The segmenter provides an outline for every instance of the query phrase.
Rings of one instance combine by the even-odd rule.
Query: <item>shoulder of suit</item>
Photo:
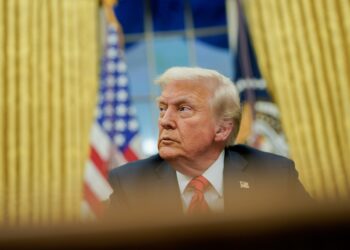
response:
[[[156,154],[144,159],[139,160],[131,162],[125,164],[115,168],[109,172],[109,176],[120,175],[127,175],[144,171],[146,171],[149,169],[153,168],[161,163],[164,160],[158,155],[160,154]]]
[[[249,161],[250,160],[255,160],[265,162],[267,161],[272,162],[270,161],[279,162],[284,162],[288,164],[293,164],[293,161],[283,156],[267,152],[265,152],[249,146],[241,144],[237,144],[232,146],[227,147],[228,151],[237,153],[242,157]]]

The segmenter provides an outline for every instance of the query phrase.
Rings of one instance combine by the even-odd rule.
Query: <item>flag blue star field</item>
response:
[[[257,60],[249,33],[248,27],[240,0],[237,0],[238,17],[239,21],[238,34],[237,53],[235,63],[235,69],[236,75],[234,80],[239,91],[243,107],[243,115],[241,127],[238,137],[238,142],[245,143],[262,150],[275,153],[286,156],[288,155],[288,148],[284,134],[281,127],[279,112],[278,108],[274,103],[268,91],[265,80],[262,78]]]
[[[108,174],[109,170],[130,161],[138,160],[140,156],[139,131],[138,122],[136,118],[135,109],[132,107],[131,102],[127,72],[127,66],[124,59],[124,52],[119,45],[118,36],[119,34],[113,25],[109,25],[107,29],[106,45],[102,62],[98,103],[96,110],[95,119],[94,123],[92,127],[90,142],[90,156],[86,164],[84,183],[84,201],[82,207],[83,216],[93,214],[99,217],[103,212],[103,201],[107,200],[112,191],[111,187],[108,183]]]

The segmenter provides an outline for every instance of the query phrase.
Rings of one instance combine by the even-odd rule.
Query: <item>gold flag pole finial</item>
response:
[[[119,42],[120,47],[123,48],[124,46],[124,37],[122,27],[115,14],[113,9],[114,7],[114,6],[118,5],[119,0],[102,0],[103,6],[107,20],[109,24],[114,26],[118,32]]]

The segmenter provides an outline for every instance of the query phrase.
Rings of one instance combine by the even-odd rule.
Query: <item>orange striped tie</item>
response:
[[[210,184],[208,180],[205,177],[201,176],[197,176],[191,180],[187,186],[187,188],[192,189],[194,192],[189,207],[187,211],[188,214],[202,214],[210,211],[207,203],[204,197],[204,193],[207,188],[208,188]]]

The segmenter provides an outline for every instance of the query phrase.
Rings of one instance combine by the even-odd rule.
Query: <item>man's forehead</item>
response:
[[[177,103],[190,102],[196,98],[191,94],[191,93],[183,95],[174,95],[168,94],[170,95],[164,94],[162,93],[157,99],[158,102]]]
[[[200,96],[204,95],[209,92],[212,92],[212,89],[208,86],[209,85],[204,83],[193,81],[178,81],[174,82],[171,82],[164,86],[162,90],[161,96],[165,98],[169,98],[181,96],[185,96],[189,97],[196,96]]]

